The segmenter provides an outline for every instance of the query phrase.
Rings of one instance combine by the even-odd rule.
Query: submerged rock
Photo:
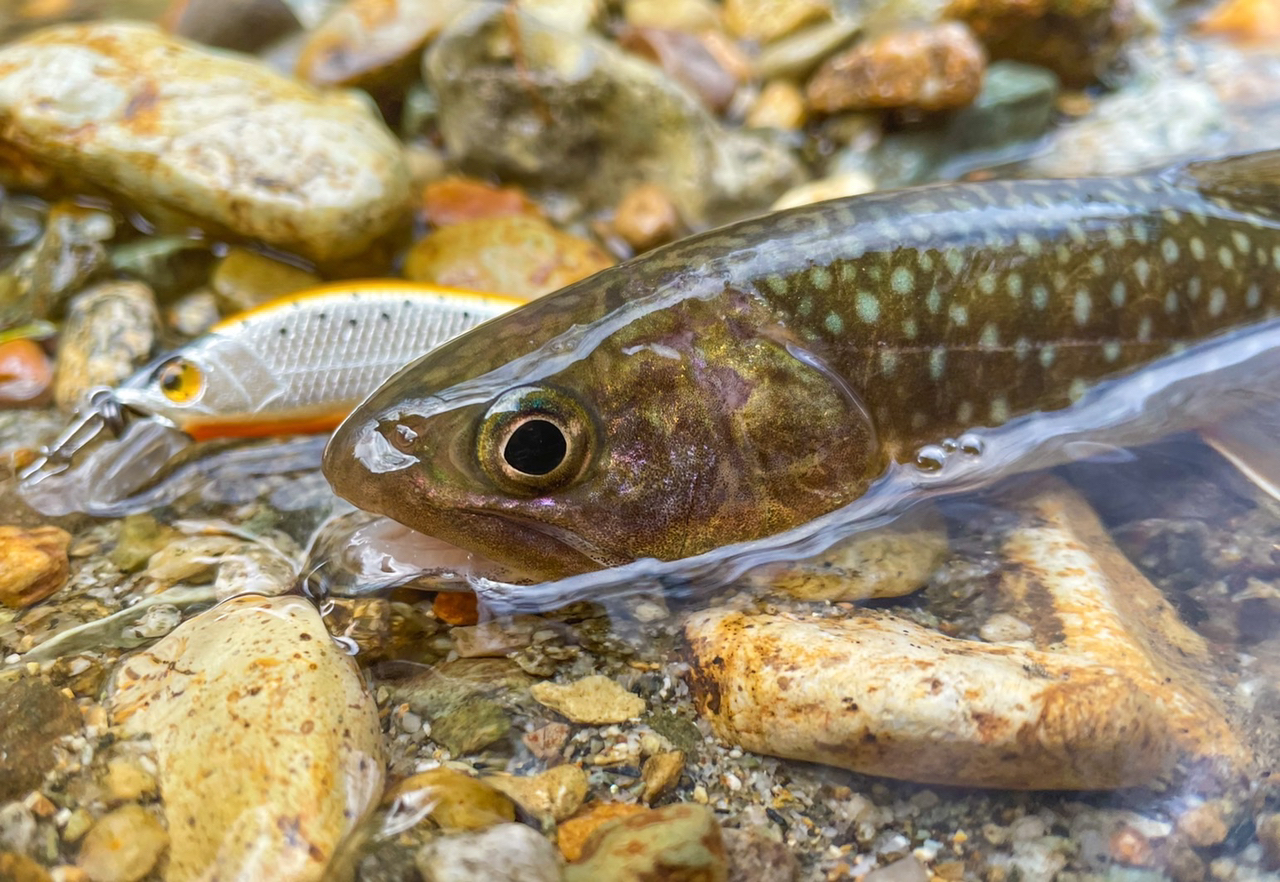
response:
[[[800,176],[799,166],[787,151],[745,133],[724,129],[706,112],[698,98],[650,64],[589,33],[571,34],[555,29],[534,16],[486,3],[477,4],[455,19],[426,54],[423,73],[439,98],[439,126],[449,150],[470,170],[543,187],[568,190],[592,207],[613,206],[627,189],[645,181],[662,187],[689,221],[703,224],[723,213],[763,206]]]
[[[109,261],[105,243],[115,235],[115,221],[108,213],[61,201],[50,209],[42,236],[0,273],[0,329],[35,319],[43,319],[59,313],[67,298],[105,268]],[[5,174],[0,166],[0,181]]]
[[[955,22],[946,22],[935,26],[894,31],[860,43],[827,61],[809,81],[806,91],[810,106],[816,110],[829,113],[846,110],[905,109],[932,111],[955,109],[970,104],[980,92],[986,63],[985,52],[967,27]]]
[[[515,819],[515,804],[508,796],[486,783],[462,772],[446,768],[437,768],[407,778],[389,791],[387,801],[394,801],[404,810],[420,812],[446,833],[486,829]]]
[[[108,22],[52,27],[0,48],[0,115],[6,123],[0,146],[6,153],[73,183],[89,183],[122,197],[128,204],[164,223],[196,223],[212,231],[254,238],[314,259],[335,259],[356,255],[401,220],[408,197],[407,174],[398,144],[363,103],[345,94],[328,95],[278,75],[256,61],[208,51],[139,23]]]
[[[46,773],[54,769],[57,762],[55,744],[58,739],[81,730],[83,724],[75,701],[43,678],[28,677],[0,687],[0,803],[21,798],[41,784]]]
[[[169,844],[169,835],[156,818],[140,805],[125,805],[101,817],[87,833],[81,843],[77,863],[93,882],[137,882],[151,871]]]
[[[141,282],[120,281],[103,283],[77,296],[71,306],[59,345],[54,384],[54,400],[65,409],[77,405],[90,389],[100,386],[116,386],[128,378],[150,358],[161,325],[153,292]]]
[[[481,832],[444,837],[427,844],[416,855],[415,864],[424,882],[561,882],[561,861],[553,846],[539,833],[522,824],[505,823]]]
[[[63,586],[67,580],[69,572],[68,548],[72,537],[65,531],[52,525],[30,528],[11,526],[0,526],[0,602],[13,609],[22,609],[40,602]]]
[[[626,690],[612,679],[598,675],[592,675],[568,684],[545,682],[535,683],[531,689],[534,698],[544,705],[560,713],[573,722],[594,724],[619,723],[639,716],[647,706],[644,699]]]
[[[35,406],[46,403],[50,395],[53,374],[51,362],[41,346],[32,340],[22,339],[0,344],[0,408],[9,407]]]
[[[123,736],[149,737],[155,750],[165,814],[172,841],[166,879],[170,882],[218,877],[319,880],[340,841],[378,800],[383,778],[381,732],[375,707],[354,664],[330,639],[314,606],[299,597],[264,598],[248,596],[230,600],[188,621],[151,648],[124,661],[116,677],[110,715]]]
[[[1195,762],[1223,783],[1248,769],[1251,756],[1237,739],[1207,681],[1208,650],[1203,640],[1187,628],[1156,588],[1114,547],[1085,503],[1066,491],[1049,489],[1016,506],[1023,519],[1005,537],[1004,553],[1011,562],[999,590],[1030,629],[1032,647],[955,639],[892,614],[864,613],[847,618],[818,620],[783,614],[752,614],[713,609],[691,615],[685,628],[692,654],[691,682],[700,710],[723,739],[760,752],[832,764],[872,774],[949,785],[1038,789],[1095,789],[1149,784],[1168,774],[1178,760]]]
[[[566,869],[564,882],[591,882],[606,879],[616,882],[643,882],[650,879],[677,879],[689,882],[728,882],[728,869],[726,853],[719,825],[713,812],[707,807],[688,804],[677,804],[630,815],[599,829],[586,844],[581,857]]]

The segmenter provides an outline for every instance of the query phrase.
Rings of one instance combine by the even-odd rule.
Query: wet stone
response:
[[[143,807],[136,805],[125,805],[106,814],[95,823],[81,841],[77,863],[94,882],[137,882],[149,873],[169,845],[169,835],[159,821]]]
[[[786,131],[793,131],[799,129],[807,119],[807,107],[803,92],[793,83],[783,80],[773,80],[765,85],[748,113],[745,122],[749,128],[771,128]]]
[[[857,195],[874,191],[876,187],[875,181],[864,172],[850,171],[823,178],[817,179],[790,189],[777,200],[771,208],[775,210],[797,207],[831,199]]]
[[[562,287],[612,265],[613,261],[599,248],[587,240],[559,231],[543,218],[526,215],[514,215],[461,221],[433,232],[414,245],[405,262],[405,276],[411,280],[531,299]]]
[[[735,68],[746,68],[745,62],[731,67],[722,62],[708,47],[703,36],[666,28],[643,27],[627,29],[619,35],[619,45],[632,52],[655,63],[674,79],[689,88],[707,108],[716,113],[721,113],[730,105],[741,82]]]
[[[0,344],[0,408],[21,407],[36,407],[49,403],[53,374],[51,362],[40,343],[27,339],[20,339]]]
[[[586,797],[589,787],[587,776],[578,765],[562,764],[533,776],[495,775],[483,780],[507,795],[533,816],[561,822],[573,815],[581,806]]]
[[[8,851],[0,851],[0,878],[10,882],[51,882],[51,876],[40,864],[25,855]]]
[[[619,723],[638,717],[646,708],[644,699],[628,691],[612,679],[597,674],[566,684],[543,682],[534,684],[531,688],[532,695],[540,703],[560,713],[572,722],[594,724]]]
[[[199,289],[179,299],[165,311],[165,320],[169,327],[182,336],[190,338],[203,334],[220,321],[221,315],[218,309],[216,295],[209,289]]]
[[[726,0],[724,12],[726,25],[731,32],[740,37],[766,42],[783,37],[810,22],[830,16],[833,4],[828,0]]]
[[[154,750],[167,825],[172,839],[166,878],[175,882],[215,876],[255,878],[288,866],[296,878],[319,878],[340,842],[359,822],[381,793],[384,770],[378,713],[353,662],[331,641],[313,604],[299,597],[264,598],[248,596],[225,602],[189,620],[153,646],[129,657],[117,671],[109,710],[118,738],[149,738]]]
[[[1131,0],[1068,0],[1064,2],[1047,2],[1043,0],[953,0],[944,13],[945,17],[966,22],[987,48],[993,59],[1008,59],[1045,67],[1055,72],[1068,87],[1080,88],[1094,81],[1116,58],[1125,42],[1138,31],[1138,20]]]
[[[864,882],[928,882],[930,875],[923,865],[913,856],[908,856],[886,866],[872,871],[864,877]]]
[[[73,299],[59,344],[54,384],[54,398],[64,409],[76,405],[90,389],[99,386],[116,386],[128,378],[149,359],[156,342],[160,322],[153,291],[139,281],[104,282],[84,292]]]
[[[117,194],[161,226],[183,228],[193,222],[213,232],[254,238],[313,259],[338,259],[356,255],[402,220],[408,194],[407,176],[399,146],[363,102],[341,92],[329,95],[276,74],[255,60],[208,51],[141,23],[106,22],[49,28],[0,48],[0,111],[8,121],[2,144],[7,152],[72,183],[85,180]]]
[[[835,20],[812,25],[765,46],[754,60],[752,67],[754,73],[763,79],[782,78],[794,79],[807,77],[823,62],[837,51],[845,47],[862,29],[862,22],[856,17],[841,16]]]
[[[481,699],[501,700],[513,706],[528,699],[528,688],[534,681],[509,660],[493,658],[464,658],[436,665],[423,672],[399,681],[392,681],[387,684],[393,702],[407,702],[414,711],[430,719],[444,715]]]
[[[642,252],[677,238],[681,225],[677,210],[667,195],[660,187],[646,184],[635,187],[626,194],[616,208],[613,224],[615,231],[638,252]]]
[[[24,678],[5,686],[0,686],[0,802],[20,798],[40,785],[46,773],[56,765],[55,742],[61,737],[80,731],[83,722],[75,701],[43,679]]]
[[[986,63],[985,52],[965,25],[949,22],[933,26],[897,31],[869,39],[828,60],[809,81],[806,91],[810,106],[816,110],[829,113],[848,110],[905,109],[932,111],[955,109],[969,104],[979,95]]]
[[[116,225],[112,215],[68,202],[59,202],[50,209],[43,233],[39,240],[0,273],[0,329],[35,319],[44,319],[59,312],[67,299],[107,266],[109,257],[104,243],[114,237]]]
[[[561,860],[555,849],[545,837],[523,824],[500,824],[482,832],[450,836],[438,839],[423,847],[416,855],[415,864],[424,882],[561,882]]]
[[[646,803],[650,803],[668,792],[678,784],[685,765],[685,755],[681,750],[654,753],[645,760],[641,770],[641,777],[644,783],[642,798]]]
[[[224,315],[246,311],[305,289],[317,286],[321,281],[318,276],[287,263],[241,248],[232,248],[216,265],[210,278],[210,285],[216,296],[218,305]]]
[[[580,859],[587,843],[597,831],[619,819],[644,813],[646,809],[641,805],[619,802],[597,802],[586,806],[582,812],[558,826],[556,834],[557,847],[566,859],[572,862]]]
[[[1043,135],[1050,125],[1055,111],[1054,105],[1059,89],[1057,77],[1048,69],[1007,61],[998,61],[988,66],[981,91],[971,105],[959,111],[948,126],[949,147],[956,151],[1000,148],[1014,143],[1033,140]]]
[[[154,517],[148,514],[137,514],[124,517],[120,525],[120,533],[115,546],[110,553],[110,560],[123,572],[135,572],[146,567],[152,555],[164,547],[178,535],[176,531],[158,523]]]
[[[585,845],[581,857],[566,869],[565,882],[590,882],[601,879],[635,882],[656,878],[674,878],[696,882],[726,882],[728,875],[727,859],[719,825],[713,812],[706,807],[686,804],[676,804],[631,815],[599,829]]]
[[[455,756],[473,753],[505,739],[511,731],[512,722],[505,709],[497,702],[485,699],[479,699],[462,705],[450,711],[433,716],[431,733],[433,740],[445,747]]]
[[[422,808],[433,823],[446,833],[482,830],[515,820],[515,805],[509,797],[485,782],[453,769],[438,768],[409,777],[399,783],[388,792],[387,800],[397,800],[401,806],[409,809]]]
[[[65,530],[51,526],[31,528],[0,526],[0,602],[13,609],[21,609],[40,602],[63,586],[67,580],[69,572],[68,549],[71,537]]]
[[[108,762],[103,781],[104,790],[109,800],[116,803],[135,801],[155,795],[158,786],[154,775],[144,767],[137,759],[130,757],[116,757]]]
[[[143,238],[111,248],[110,259],[112,268],[119,273],[146,283],[163,299],[189,291],[206,281],[215,260],[208,243],[188,236],[177,235]]]
[[[711,0],[625,0],[623,7],[623,17],[627,24],[636,27],[664,27],[691,33],[718,29],[721,24],[721,8]]]
[[[521,189],[514,187],[501,187],[482,180],[460,176],[449,176],[428,182],[423,188],[418,213],[424,222],[436,228],[478,219],[524,215],[536,216],[540,213],[538,207]]]
[[[742,828],[726,828],[721,831],[729,867],[728,882],[795,882],[799,873],[799,866],[795,856],[786,844],[770,837],[762,830],[752,827]]]

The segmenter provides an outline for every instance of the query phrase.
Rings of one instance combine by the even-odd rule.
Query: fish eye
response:
[[[154,378],[161,391],[168,400],[176,404],[187,404],[198,398],[204,389],[204,375],[199,367],[185,358],[174,358],[161,365],[156,371]]]
[[[490,406],[480,425],[477,448],[481,466],[494,482],[505,490],[523,495],[534,495],[553,491],[566,485],[578,477],[591,457],[594,441],[593,423],[583,407],[572,397],[560,390],[547,387],[520,387],[503,394]]]

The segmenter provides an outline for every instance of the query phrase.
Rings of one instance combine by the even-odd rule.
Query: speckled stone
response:
[[[118,670],[110,711],[121,736],[151,737],[172,844],[166,878],[170,882],[214,877],[259,878],[268,873],[293,880],[319,880],[343,835],[350,832],[381,794],[383,775],[381,730],[376,709],[352,660],[331,641],[314,606],[300,597],[241,597],[225,602],[188,621],[150,648],[129,658]]]
[[[537,683],[531,689],[534,698],[542,704],[560,713],[573,722],[594,724],[619,723],[639,716],[645,709],[645,700],[627,691],[616,682],[604,676],[592,675],[567,684],[548,682]]]
[[[147,809],[132,803],[115,809],[98,820],[83,838],[77,860],[78,866],[85,871],[93,882],[136,882],[149,874],[169,844],[170,836],[159,821]]]
[[[39,786],[45,774],[55,766],[54,742],[59,738],[80,730],[82,723],[81,716],[74,700],[41,678],[23,678],[7,686],[0,686],[0,802],[19,798]]]
[[[703,806],[688,804],[675,804],[634,814],[600,828],[586,844],[581,857],[566,869],[564,882],[595,882],[606,879],[616,882],[643,882],[650,879],[678,879],[684,882],[728,882],[727,859],[719,825],[712,810]]]

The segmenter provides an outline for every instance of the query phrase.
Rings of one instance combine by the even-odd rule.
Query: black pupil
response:
[[[173,391],[178,390],[182,384],[181,368],[171,368],[161,377],[161,385],[166,390]]]
[[[540,419],[530,419],[515,429],[507,440],[503,453],[504,459],[515,470],[525,474],[539,476],[549,474],[564,461],[567,451],[567,442],[561,430],[553,423]]]

